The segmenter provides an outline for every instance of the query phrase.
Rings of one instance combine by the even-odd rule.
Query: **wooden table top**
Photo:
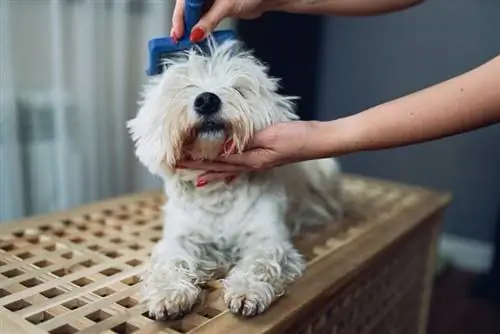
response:
[[[146,307],[139,302],[139,277],[153,245],[162,237],[161,205],[164,201],[163,194],[155,191],[125,196],[87,205],[63,212],[34,217],[0,225],[0,332],[9,334],[124,333],[233,333],[279,332],[279,327],[327,293],[332,293],[388,245],[405,235],[427,218],[435,214],[450,202],[450,195],[415,187],[350,175],[344,175],[343,186],[347,211],[343,223],[333,227],[309,229],[294,241],[309,261],[309,266],[304,276],[289,289],[288,293],[263,315],[252,319],[241,319],[227,312],[216,283],[207,285],[202,299],[192,312],[179,321],[157,322],[147,316]]]

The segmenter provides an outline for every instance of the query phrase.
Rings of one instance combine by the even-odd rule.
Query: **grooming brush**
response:
[[[203,6],[203,0],[185,0],[184,19],[184,34],[182,38],[177,41],[174,40],[170,37],[155,38],[149,41],[148,45],[149,53],[149,66],[146,72],[148,76],[154,76],[162,73],[163,69],[163,60],[171,54],[198,46],[201,50],[208,51],[207,38],[198,43],[192,43],[189,38],[190,33],[192,29],[199,20],[201,18]],[[231,30],[222,30],[211,33],[213,40],[217,43],[221,43],[227,40],[231,40],[236,38],[235,32]]]

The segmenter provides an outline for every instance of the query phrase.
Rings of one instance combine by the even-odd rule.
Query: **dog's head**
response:
[[[146,86],[137,116],[127,124],[136,146],[136,156],[154,174],[160,174],[163,169],[172,170],[178,161],[185,158],[198,159],[213,159],[228,151],[241,152],[252,138],[255,132],[273,124],[295,119],[293,98],[283,96],[278,93],[278,80],[268,76],[266,67],[250,53],[244,50],[234,41],[228,41],[218,46],[210,39],[210,56],[193,49],[167,61],[163,73],[154,79]]]

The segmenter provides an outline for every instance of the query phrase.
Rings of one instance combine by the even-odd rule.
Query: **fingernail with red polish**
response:
[[[198,27],[194,29],[193,29],[190,35],[190,41],[193,43],[197,43],[201,41],[204,37],[205,36],[205,32],[202,28]]]
[[[196,184],[196,187],[202,187],[207,185],[209,183],[205,180],[198,180]]]

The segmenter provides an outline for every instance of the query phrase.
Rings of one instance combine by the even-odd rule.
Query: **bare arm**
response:
[[[500,56],[464,74],[412,94],[372,108],[349,117],[315,125],[321,128],[320,132],[325,137],[316,139],[322,146],[321,150],[325,156],[330,156],[361,151],[383,149],[424,142],[473,130],[500,122]]]
[[[368,16],[392,12],[404,9],[423,2],[423,0],[214,0],[209,2],[211,5],[207,11],[189,33],[191,41],[197,43],[203,39],[224,19],[228,17],[237,18],[254,18],[258,17],[267,11],[281,11],[295,13],[329,15],[360,16]],[[184,34],[184,0],[176,0],[172,20],[173,26],[171,30],[171,37],[175,40],[181,38]]]
[[[425,0],[275,0],[273,4],[271,1],[269,10],[274,11],[283,11],[293,13],[316,14],[354,16],[367,16],[388,13],[405,9],[423,2]]]
[[[187,162],[185,167],[208,171],[202,177],[204,182],[233,177],[246,171],[266,169],[294,162],[342,155],[362,151],[385,149],[423,142],[474,130],[500,122],[500,56],[464,74],[420,91],[380,105],[354,115],[328,122],[304,121],[281,123],[258,132],[248,150],[242,154],[234,154],[214,162]]]

